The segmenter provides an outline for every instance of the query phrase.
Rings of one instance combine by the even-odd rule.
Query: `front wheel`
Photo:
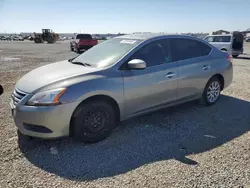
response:
[[[202,101],[205,105],[210,106],[216,103],[220,95],[221,89],[221,84],[218,78],[214,77],[210,79],[207,84],[204,90],[202,97]]]
[[[89,101],[91,102],[84,103],[79,106],[74,113],[71,126],[71,131],[75,137],[83,142],[97,142],[105,138],[111,133],[117,122],[116,121],[115,112],[112,106],[106,102],[104,101]]]

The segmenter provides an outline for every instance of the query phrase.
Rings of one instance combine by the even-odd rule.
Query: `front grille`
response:
[[[21,91],[16,88],[15,89],[12,94],[13,103],[15,106],[20,102],[22,98],[26,96],[27,94]]]

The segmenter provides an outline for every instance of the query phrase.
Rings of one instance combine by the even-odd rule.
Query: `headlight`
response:
[[[35,94],[27,101],[26,105],[34,106],[38,106],[55,105],[60,104],[59,98],[66,92],[66,88],[61,88],[59,89],[51,90],[43,92],[40,92]]]

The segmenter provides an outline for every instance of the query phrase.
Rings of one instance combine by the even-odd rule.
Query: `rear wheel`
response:
[[[91,102],[84,103],[79,106],[74,113],[71,126],[73,135],[75,137],[83,142],[97,142],[105,138],[111,133],[117,122],[116,121],[115,112],[112,106],[106,102],[102,101],[89,101]]]
[[[55,43],[55,39],[52,37],[48,37],[47,40],[48,43],[51,44]]]
[[[208,82],[204,90],[202,97],[202,101],[205,105],[210,106],[216,103],[220,95],[221,89],[222,87],[220,82],[218,78],[216,77],[212,77]]]
[[[81,52],[79,48],[77,47],[75,47],[75,52],[78,54],[82,53]]]
[[[37,37],[34,39],[35,43],[42,43],[42,42],[41,38]]]

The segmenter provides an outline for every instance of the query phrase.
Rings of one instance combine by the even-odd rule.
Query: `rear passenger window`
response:
[[[230,42],[231,38],[231,36],[215,36],[214,39],[213,43],[214,42]]]
[[[204,56],[209,54],[211,50],[211,47],[205,44],[195,40],[189,39],[173,39],[172,42],[173,52],[175,61],[177,61],[194,58]]]
[[[203,56],[209,55],[212,49],[211,47],[203,43],[201,43],[203,50]]]

